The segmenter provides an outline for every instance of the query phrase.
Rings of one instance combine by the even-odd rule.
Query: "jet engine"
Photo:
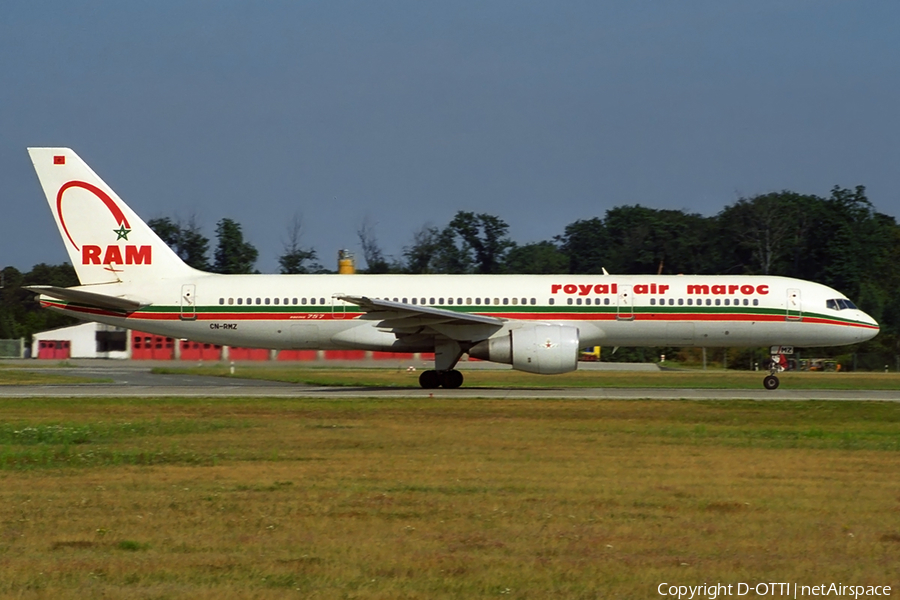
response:
[[[579,351],[579,342],[578,329],[570,326],[539,324],[512,330],[504,335],[479,342],[468,351],[469,355],[474,358],[512,365],[514,369],[531,373],[546,374],[558,374],[576,370]]]

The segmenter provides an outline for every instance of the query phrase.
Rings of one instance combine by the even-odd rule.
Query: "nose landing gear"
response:
[[[764,362],[764,366],[770,373],[764,378],[763,383],[764,388],[768,390],[774,390],[778,388],[780,383],[776,373],[784,371],[786,367],[787,361],[785,357],[786,354],[793,354],[793,347],[779,346],[772,346],[770,358]]]

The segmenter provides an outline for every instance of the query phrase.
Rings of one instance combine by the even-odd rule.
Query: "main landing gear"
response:
[[[434,389],[440,387],[447,389],[455,389],[461,386],[464,379],[462,374],[454,368],[464,352],[457,341],[442,337],[438,337],[435,341],[435,369],[422,372],[418,380],[423,389]]]
[[[453,369],[441,371],[435,370],[427,370],[421,373],[419,380],[421,387],[425,389],[434,389],[439,387],[443,387],[447,389],[454,389],[458,388],[462,385],[464,378],[460,371]]]

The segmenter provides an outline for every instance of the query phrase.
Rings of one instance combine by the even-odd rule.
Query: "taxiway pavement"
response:
[[[738,390],[730,389],[632,388],[564,388],[506,389],[465,387],[453,390],[438,389],[426,390],[419,388],[328,387],[246,379],[227,379],[218,377],[177,374],[156,374],[146,365],[113,365],[105,365],[53,368],[52,373],[113,380],[107,383],[0,386],[0,398],[18,398],[41,397],[67,398],[140,397],[157,398],[168,397],[205,398],[320,398],[325,399],[394,398],[581,399],[734,400],[779,400],[900,401],[900,390],[819,390],[780,388],[771,392],[762,388]]]

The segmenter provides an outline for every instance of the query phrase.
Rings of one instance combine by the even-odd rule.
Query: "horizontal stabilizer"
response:
[[[64,288],[53,286],[32,285],[24,288],[42,295],[61,300],[103,308],[126,311],[134,311],[148,304],[129,299],[69,288]]]

